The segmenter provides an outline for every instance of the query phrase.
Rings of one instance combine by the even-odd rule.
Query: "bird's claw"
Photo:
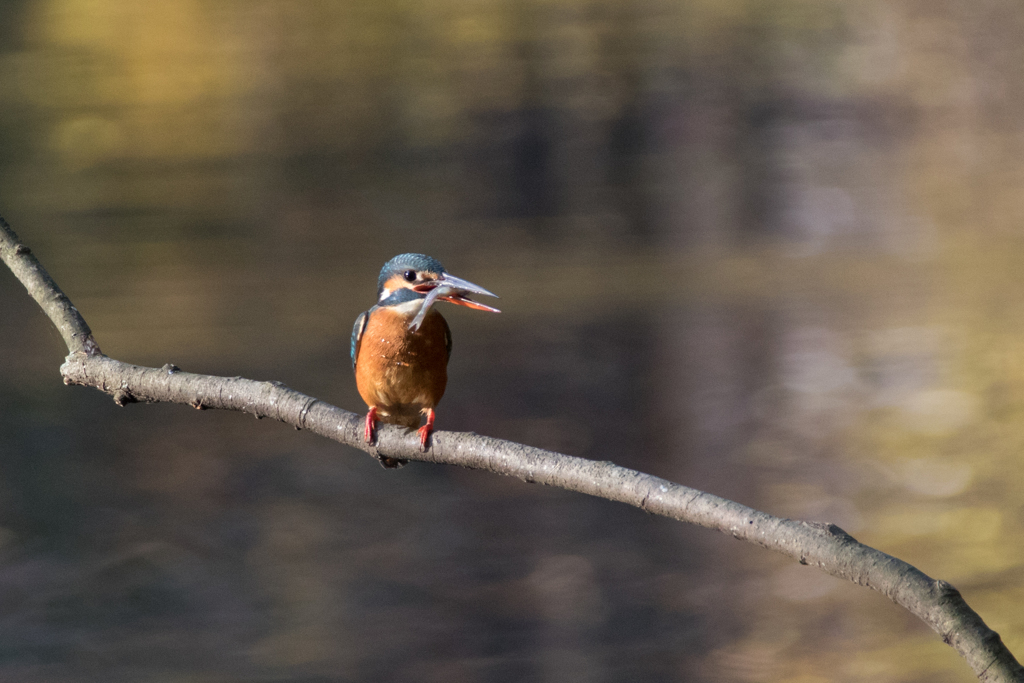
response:
[[[435,419],[435,413],[433,409],[429,409],[427,412],[427,417],[426,422],[418,431],[420,438],[420,448],[421,452],[427,452],[433,430]]]
[[[365,420],[364,437],[364,441],[369,444],[373,444],[375,440],[375,433],[376,411],[376,407],[371,407],[367,415]]]

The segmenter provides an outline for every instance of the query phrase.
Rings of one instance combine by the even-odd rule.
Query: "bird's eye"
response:
[[[417,278],[416,272],[413,270],[406,270],[403,274],[404,279],[409,282],[414,282]]]

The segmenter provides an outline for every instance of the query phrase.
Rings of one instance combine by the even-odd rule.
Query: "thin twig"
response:
[[[0,254],[3,260],[58,329],[70,353],[80,352],[90,356],[100,354],[100,349],[93,338],[91,330],[78,311],[38,261],[27,246],[21,243],[18,237],[4,219],[0,215]]]
[[[932,579],[908,563],[860,543],[837,526],[775,517],[716,496],[607,462],[593,461],[469,433],[434,432],[430,450],[421,453],[417,437],[398,427],[381,425],[375,447],[363,442],[362,417],[274,382],[193,374],[169,364],[160,369],[132,365],[102,355],[82,317],[8,225],[0,217],[0,256],[59,329],[70,351],[61,369],[65,383],[94,387],[111,395],[119,406],[134,402],[174,402],[202,409],[232,410],[274,419],[381,457],[447,464],[488,471],[629,504],[655,514],[717,530],[783,554],[822,571],[881,592],[925,622],[965,659],[981,681],[1024,682],[1024,668],[951,584]]]

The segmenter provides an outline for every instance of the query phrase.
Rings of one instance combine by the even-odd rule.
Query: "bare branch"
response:
[[[362,417],[276,383],[193,374],[168,364],[161,368],[134,366],[102,355],[82,317],[8,225],[0,217],[0,256],[59,329],[70,352],[61,368],[65,383],[94,387],[111,395],[119,406],[134,402],[174,402],[200,408],[231,410],[274,419],[381,457],[437,463],[484,470],[628,504],[655,514],[717,530],[790,557],[829,574],[877,590],[921,619],[962,655],[981,681],[1024,681],[1024,668],[951,584],[931,578],[908,563],[864,545],[834,525],[783,519],[673,482],[605,462],[597,462],[470,433],[434,432],[430,450],[421,453],[417,437],[395,426],[380,425],[376,447],[364,443]]]
[[[0,257],[26,288],[29,293],[56,326],[71,353],[79,352],[90,356],[99,354],[100,350],[93,337],[89,327],[76,309],[31,252],[23,243],[0,215]]]

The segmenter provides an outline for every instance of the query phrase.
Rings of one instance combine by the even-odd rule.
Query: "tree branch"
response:
[[[908,563],[860,543],[835,525],[783,519],[673,482],[605,462],[597,462],[470,433],[434,432],[430,450],[421,453],[417,437],[396,426],[380,425],[376,447],[363,442],[363,417],[293,390],[280,383],[192,374],[169,364],[160,369],[136,366],[103,356],[82,316],[5,221],[0,217],[0,256],[59,330],[70,352],[60,370],[66,383],[93,387],[111,395],[119,406],[134,402],[174,402],[200,408],[231,410],[268,417],[381,457],[447,464],[491,472],[629,504],[649,512],[720,531],[816,567],[827,573],[879,591],[926,623],[965,659],[981,681],[1024,681],[1024,668],[951,584],[931,578]]]

